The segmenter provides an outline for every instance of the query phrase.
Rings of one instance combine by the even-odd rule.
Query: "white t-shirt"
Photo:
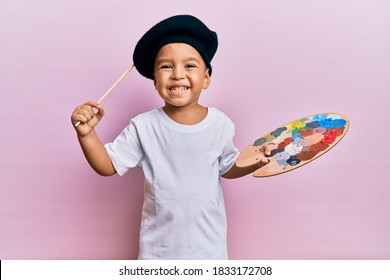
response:
[[[196,125],[184,125],[177,123],[168,117],[161,108],[137,116],[131,120],[129,124],[113,142],[105,145],[109,155],[118,174],[123,175],[129,169],[139,165],[142,169],[145,177],[144,192],[144,201],[141,225],[139,259],[227,259],[226,231],[227,224],[224,201],[220,177],[233,166],[239,153],[233,144],[234,124],[225,114],[214,108],[208,108],[208,113],[205,119]]]

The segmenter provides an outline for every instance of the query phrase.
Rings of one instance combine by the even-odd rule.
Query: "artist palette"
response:
[[[238,167],[248,167],[256,164],[264,157],[259,149],[262,145],[267,144],[273,148],[271,155],[267,157],[271,162],[251,174],[256,177],[264,177],[276,175],[293,170],[306,164],[312,161],[325,153],[335,146],[345,135],[349,127],[349,121],[347,117],[341,114],[335,113],[323,113],[302,118],[282,126],[260,138],[255,141],[241,152],[236,162]]]

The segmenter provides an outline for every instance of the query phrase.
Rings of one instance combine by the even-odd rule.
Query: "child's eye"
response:
[[[194,64],[188,64],[184,67],[187,68],[194,68],[197,66]]]
[[[163,65],[159,68],[162,69],[170,69],[173,67],[170,65]]]

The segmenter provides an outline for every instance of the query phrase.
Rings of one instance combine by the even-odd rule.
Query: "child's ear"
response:
[[[157,85],[156,78],[156,77],[154,73],[153,74],[153,80],[155,89],[157,90],[156,83]]]
[[[209,69],[208,68],[205,72],[205,77],[203,83],[203,89],[207,89],[209,86],[211,82],[211,78],[209,73]]]

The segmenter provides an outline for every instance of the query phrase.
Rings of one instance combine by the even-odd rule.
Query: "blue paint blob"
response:
[[[281,166],[288,166],[289,164],[288,165],[287,160],[277,160],[277,163]]]
[[[332,121],[334,120],[330,119],[324,119],[319,121],[320,127],[328,128],[332,128]]]
[[[260,146],[267,142],[267,139],[263,137],[263,138],[258,139],[254,142],[253,146]]]
[[[335,119],[334,121],[333,119],[331,123],[332,127],[333,128],[340,128],[345,126],[346,124],[346,120],[342,119]]]
[[[330,114],[329,113],[328,118],[334,119],[332,120],[338,119],[342,119],[342,116],[341,116],[337,114]]]
[[[296,156],[292,156],[286,161],[290,166],[294,166],[300,163],[302,161]]]
[[[312,128],[313,129],[321,126],[320,125],[317,121],[316,121],[314,121],[306,124],[307,128]]]
[[[277,161],[281,160],[282,161],[286,161],[290,156],[291,155],[284,151],[281,152],[277,153],[274,156],[274,157]]]
[[[287,130],[287,129],[286,127],[282,127],[280,128],[279,128],[271,133],[271,135],[275,136],[276,137],[280,136],[283,131]]]
[[[325,114],[320,114],[312,117],[313,121],[322,121],[326,119],[327,117],[327,115]]]
[[[300,135],[296,135],[295,137],[294,135],[294,141],[291,143],[294,145],[296,145],[300,143],[301,139],[305,138],[304,137]]]

